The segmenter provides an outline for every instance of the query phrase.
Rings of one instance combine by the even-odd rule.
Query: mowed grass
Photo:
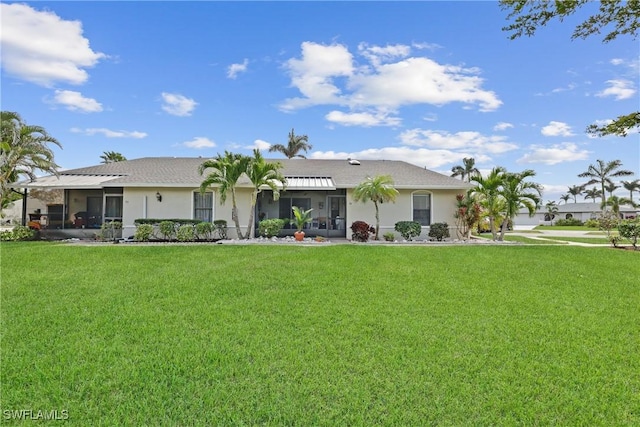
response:
[[[468,245],[448,246],[318,245],[84,246],[36,243],[6,244],[1,246],[2,288],[1,333],[2,410],[68,410],[68,425],[474,425],[639,425],[640,419],[640,252],[561,246]]]

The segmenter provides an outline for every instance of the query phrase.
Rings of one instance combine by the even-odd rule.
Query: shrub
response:
[[[176,230],[176,223],[173,221],[166,220],[159,223],[159,231],[163,238],[167,240],[172,240],[175,234]]]
[[[121,236],[122,222],[116,221],[111,221],[109,222],[104,222],[101,226],[101,230],[99,236],[101,239],[108,240],[115,240]]]
[[[594,219],[589,219],[583,224],[587,227],[592,228],[597,228],[599,227],[599,223],[598,220]]]
[[[446,222],[437,223],[431,224],[430,229],[428,235],[432,238],[438,240],[436,241],[441,241],[446,238],[450,238],[449,227]]]
[[[195,225],[195,233],[197,238],[201,239],[210,240],[214,231],[214,225],[209,222],[200,222]]]
[[[557,226],[582,226],[583,222],[578,219],[572,218],[568,218],[570,219],[560,219],[555,222],[556,227]]]
[[[177,233],[177,240],[182,242],[195,241],[195,228],[193,224],[183,224],[178,228]]]
[[[620,236],[630,241],[634,248],[637,249],[637,243],[640,238],[640,219],[633,220],[625,220],[621,221],[618,225],[618,229]]]
[[[36,235],[36,231],[31,229],[27,226],[18,225],[11,230],[0,232],[0,241],[15,241],[30,240],[34,239]]]
[[[283,219],[274,218],[272,219],[266,219],[259,222],[259,235],[266,237],[273,237],[278,235],[284,226],[285,222]]]
[[[415,221],[400,221],[395,224],[394,229],[402,235],[405,240],[411,240],[415,237],[419,236],[421,232],[421,224]]]
[[[185,224],[197,224],[201,222],[201,220],[195,219],[178,219],[166,218],[162,219],[146,218],[139,218],[134,221],[134,225],[146,224],[157,225],[164,221],[171,221],[175,223],[180,225]]]
[[[606,237],[611,243],[615,248],[620,239],[620,237],[612,234],[612,230],[618,226],[619,220],[617,217],[610,212],[606,212],[598,218],[599,229],[605,233]]]
[[[150,224],[141,224],[136,227],[136,230],[134,234],[134,239],[137,241],[149,241],[153,234],[153,226]]]
[[[214,231],[218,238],[221,239],[227,239],[228,235],[227,234],[227,221],[225,220],[214,220],[213,225],[214,223]]]
[[[375,229],[362,220],[353,222],[351,227],[352,233],[352,240],[360,242],[368,242],[370,235],[375,233]]]
[[[388,233],[384,233],[383,236],[384,240],[388,242],[393,242],[395,239],[395,234],[392,232],[386,232]]]

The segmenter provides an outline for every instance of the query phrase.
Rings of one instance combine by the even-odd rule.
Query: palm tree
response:
[[[355,201],[360,201],[364,203],[369,200],[373,202],[375,207],[375,216],[376,220],[375,235],[374,239],[378,241],[379,227],[379,203],[395,201],[398,191],[394,186],[394,182],[390,175],[379,175],[372,178],[368,177],[361,183],[356,186],[353,191],[353,197]]]
[[[564,201],[566,205],[571,198],[571,194],[564,194],[560,196],[560,200]]]
[[[251,196],[251,206],[249,220],[246,237],[248,239],[252,234],[252,228],[254,224],[254,215],[257,198],[263,187],[267,187],[273,191],[273,200],[278,200],[280,196],[280,190],[285,188],[286,181],[285,177],[281,174],[280,170],[283,166],[278,162],[266,162],[258,149],[254,149],[254,156],[249,160],[246,171],[253,188]]]
[[[528,178],[536,175],[535,171],[528,169],[518,173],[504,173],[500,192],[499,193],[504,200],[504,218],[502,223],[500,235],[498,239],[501,242],[504,238],[504,234],[508,226],[508,222],[516,216],[521,208],[525,208],[529,211],[529,216],[533,217],[541,202],[542,185],[533,182],[525,181]]]
[[[602,195],[600,190],[599,190],[595,187],[591,188],[593,189],[588,189],[584,190],[584,199],[586,200],[592,198],[595,204],[596,199]]]
[[[633,193],[636,191],[640,192],[640,179],[635,179],[637,180],[629,181],[621,181],[621,183],[623,187],[624,188],[630,192],[630,198],[629,198],[633,203]]]
[[[568,188],[568,194],[570,194],[574,199],[574,203],[577,203],[577,196],[581,195],[584,191],[584,186],[580,185],[575,185]]]
[[[475,182],[476,186],[472,191],[473,196],[477,198],[484,210],[484,214],[488,218],[493,240],[497,240],[497,232],[495,224],[497,219],[501,218],[505,207],[504,202],[500,195],[500,190],[507,170],[502,167],[494,167],[486,178],[479,174],[475,175],[471,178],[471,182]]]
[[[478,169],[475,166],[475,158],[463,158],[463,165],[459,165],[452,167],[451,172],[452,172],[451,177],[455,177],[460,176],[463,181],[467,178],[466,181],[470,182],[472,176],[480,173]]]
[[[0,207],[5,207],[11,200],[11,185],[24,176],[32,180],[36,178],[36,172],[40,171],[57,175],[58,166],[54,160],[54,154],[47,144],[53,144],[61,148],[61,144],[41,126],[27,125],[17,112],[1,111],[0,116],[0,132],[1,136],[0,153]]]
[[[288,136],[288,142],[287,146],[280,144],[274,144],[269,148],[269,152],[280,152],[290,159],[295,157],[306,158],[306,157],[298,152],[302,151],[306,152],[312,149],[312,145],[308,144],[308,135],[295,135],[293,127]]]
[[[632,171],[619,169],[622,165],[621,161],[617,160],[606,162],[599,159],[597,161],[597,165],[589,165],[588,170],[578,175],[580,178],[590,178],[590,180],[583,185],[600,184],[601,190],[602,206],[607,207],[605,188],[606,184],[610,184],[613,177],[629,176],[634,174]]]
[[[612,194],[606,201],[606,206],[611,206],[613,214],[617,217],[620,217],[620,205],[629,205],[634,206],[633,202],[629,199],[623,197],[619,197]],[[604,205],[600,206],[604,209],[605,207]]]
[[[125,161],[127,160],[125,156],[118,152],[110,151],[106,151],[99,157],[102,159],[101,163],[104,164]]]
[[[548,201],[545,205],[546,210],[547,208],[547,214],[551,223],[552,226],[553,224],[553,220],[558,213],[558,208],[555,202],[556,201]]]
[[[205,170],[212,169],[200,185],[200,190],[203,194],[211,185],[215,184],[219,186],[217,189],[220,195],[220,201],[223,205],[226,202],[227,194],[231,192],[232,204],[232,220],[234,221],[238,238],[240,239],[244,238],[240,228],[236,197],[236,186],[239,179],[247,170],[250,157],[225,151],[224,155],[218,154],[216,158],[205,161],[199,167],[200,176],[204,174]]]
[[[609,182],[605,185],[605,189],[609,194],[609,196],[612,196],[614,191],[619,188],[621,187],[613,182]]]

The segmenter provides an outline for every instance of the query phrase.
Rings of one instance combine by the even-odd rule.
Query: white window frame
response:
[[[208,191],[203,194],[206,195],[211,195],[211,221],[212,223],[215,219],[215,192],[211,191]],[[196,219],[196,211],[195,200],[196,194],[197,194],[201,193],[198,191],[194,191],[192,196],[191,199],[191,211],[192,219]],[[200,210],[204,210],[207,208],[197,208]]]
[[[410,214],[413,222],[415,221],[414,214],[414,196],[429,196],[429,224],[425,225],[421,224],[421,228],[428,228],[433,222],[433,193],[429,191],[419,190],[411,193],[411,210]]]

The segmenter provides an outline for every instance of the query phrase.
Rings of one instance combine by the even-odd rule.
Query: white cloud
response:
[[[530,147],[531,151],[516,161],[519,163],[540,163],[550,165],[554,165],[560,163],[581,160],[585,160],[589,158],[589,151],[585,150],[580,150],[576,144],[566,142],[568,143],[557,144],[548,148],[540,145],[531,145]]]
[[[231,64],[228,68],[227,73],[227,77],[231,79],[236,79],[237,75],[240,73],[246,72],[247,70],[248,65],[249,61],[245,58],[243,62],[244,63],[237,63]]]
[[[205,137],[196,137],[190,141],[186,141],[180,144],[188,148],[196,149],[200,149],[211,148],[216,146],[215,142]]]
[[[89,76],[85,68],[91,68],[107,55],[94,51],[90,48],[89,40],[83,37],[82,22],[63,20],[53,12],[39,11],[25,4],[2,4],[0,6],[0,13],[2,28],[0,35],[2,54],[2,67],[9,74],[21,79],[43,86],[50,87],[57,82],[61,82],[78,85],[86,82]]]
[[[617,100],[622,100],[630,98],[637,92],[632,81],[624,79],[617,79],[615,80],[609,80],[605,83],[609,84],[609,87],[600,92],[596,93],[596,96],[600,97],[604,97],[613,96]]]
[[[327,46],[311,42],[303,42],[301,59],[293,58],[286,61],[285,68],[291,79],[291,86],[299,90],[302,96],[285,100],[280,106],[282,110],[289,111],[316,105],[340,105],[349,106],[352,114],[376,110],[384,113],[397,110],[401,106],[418,104],[443,105],[454,102],[477,106],[482,111],[492,111],[498,108],[502,103],[494,92],[481,89],[484,82],[479,76],[478,68],[466,68],[459,66],[440,64],[426,57],[410,57],[411,47],[403,45],[372,46],[365,44],[359,44],[358,52],[367,64],[356,67],[354,57],[345,45],[335,44]],[[370,120],[362,120],[362,125],[369,126]],[[354,125],[353,120],[344,120],[346,124]]]
[[[375,148],[354,152],[314,151],[310,157],[316,159],[342,159],[353,158],[361,160],[400,160],[431,169],[443,166],[459,160],[461,154],[447,150],[431,150],[423,148],[399,147],[385,147],[381,148]]]
[[[510,151],[519,148],[516,144],[509,142],[506,137],[499,135],[486,136],[474,131],[464,131],[453,134],[443,131],[437,131],[417,129],[411,129],[401,133],[399,137],[403,145],[425,147],[450,150],[459,149],[472,150],[479,153],[487,153],[498,154]]]
[[[179,116],[190,116],[194,109],[197,104],[194,100],[179,94],[170,93],[162,92],[162,98],[164,102],[162,109],[166,112],[172,115]]]
[[[563,122],[551,121],[548,125],[543,127],[541,130],[542,135],[547,136],[563,136],[565,137],[574,135],[569,125]]]
[[[128,131],[120,130],[116,131],[105,128],[89,128],[85,129],[75,128],[71,128],[70,131],[74,133],[81,133],[90,136],[101,134],[109,138],[128,138],[141,139],[147,137],[147,133],[136,131]]]
[[[397,117],[390,117],[386,114],[381,112],[371,113],[367,112],[347,113],[336,111],[330,111],[325,117],[329,122],[336,123],[346,126],[361,126],[365,127],[380,126],[396,126],[401,124],[401,119]]]
[[[81,93],[76,91],[62,90],[56,90],[54,96],[53,103],[63,105],[67,109],[73,111],[77,111],[90,113],[103,111],[102,105],[94,99],[83,97]]]
[[[514,127],[514,125],[510,123],[506,122],[498,122],[493,128],[494,131],[503,131]]]
[[[252,150],[255,149],[262,151],[268,150],[271,146],[271,144],[263,140],[259,139],[255,140],[253,145],[243,147],[246,149]]]

